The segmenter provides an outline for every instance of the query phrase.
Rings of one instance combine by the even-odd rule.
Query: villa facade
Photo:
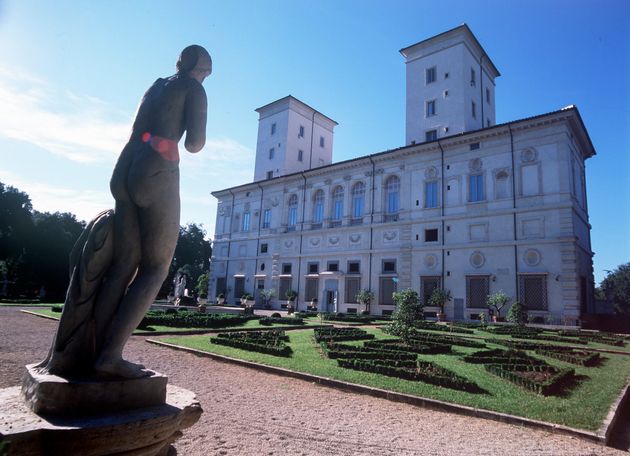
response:
[[[499,73],[466,24],[401,50],[407,65],[406,146],[337,163],[332,162],[333,133],[336,122],[291,96],[261,107],[254,182],[211,193],[219,200],[210,276],[210,297],[225,292],[228,302],[237,302],[242,294],[251,293],[262,306],[261,290],[274,288],[275,296],[270,305],[279,309],[289,289],[298,292],[297,308],[302,311],[312,302],[320,311],[359,312],[385,316],[394,310],[392,292],[413,287],[425,302],[435,287],[449,289],[453,298],[444,309],[449,319],[460,320],[477,319],[480,312],[487,312],[486,295],[501,290],[526,305],[531,315],[554,321],[574,322],[592,308],[593,276],[584,161],[596,153],[576,107],[496,125],[494,87]],[[360,289],[371,289],[376,295],[368,310],[357,303],[356,294]],[[429,315],[438,308],[424,308]]]

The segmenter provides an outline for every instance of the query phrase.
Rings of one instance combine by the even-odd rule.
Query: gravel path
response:
[[[185,431],[184,435],[175,445],[179,455],[419,455],[625,455],[629,453],[566,436],[480,419],[469,418],[326,388],[295,379],[286,378],[159,347],[146,343],[143,338],[134,336],[126,347],[125,356],[133,361],[142,363],[169,376],[169,382],[195,391],[205,413],[196,425]],[[19,384],[23,365],[44,359],[56,327],[56,322],[23,314],[12,308],[0,307],[0,384],[2,388]]]

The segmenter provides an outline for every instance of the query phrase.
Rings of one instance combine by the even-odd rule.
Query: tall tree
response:
[[[630,315],[630,262],[619,266],[613,271],[609,271],[607,277],[601,282],[600,286],[606,298],[614,304],[615,312],[619,314],[623,314]]]

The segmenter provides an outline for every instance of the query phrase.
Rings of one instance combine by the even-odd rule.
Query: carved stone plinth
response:
[[[95,379],[79,380],[69,380],[53,375],[39,373],[34,364],[25,366],[27,370],[23,379],[22,392],[26,404],[34,413],[42,415],[76,416],[102,414],[108,412],[114,412],[161,405],[165,403],[168,377],[151,370],[152,375],[142,378],[118,380],[99,380]]]
[[[189,427],[196,423],[201,415],[202,409],[193,392],[177,387],[169,385],[167,389],[166,402],[161,405],[136,409],[124,412],[112,412],[80,417],[72,416],[47,416],[35,414],[26,404],[21,394],[19,386],[0,390],[0,440],[7,440],[10,444],[7,456],[45,455],[43,454],[95,456],[100,455],[134,456],[165,455],[170,444],[182,435],[182,429]]]

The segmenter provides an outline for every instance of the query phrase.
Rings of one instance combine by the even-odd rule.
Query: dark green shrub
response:
[[[527,312],[525,306],[518,301],[516,301],[510,308],[507,315],[507,320],[512,323],[520,326],[524,326],[528,321],[528,317]]]
[[[282,315],[280,313],[276,312],[272,313],[270,317],[273,318],[282,318]]]
[[[63,305],[55,305],[51,306],[51,311],[57,313],[58,313],[62,312],[63,308]]]

